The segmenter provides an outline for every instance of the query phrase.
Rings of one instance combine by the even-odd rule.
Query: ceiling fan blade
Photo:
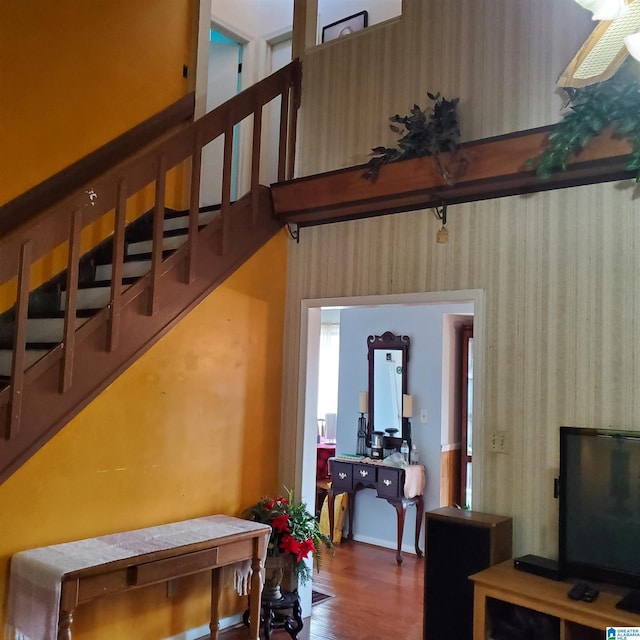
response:
[[[583,45],[560,76],[557,83],[561,87],[582,87],[606,80],[613,76],[629,54],[624,43],[624,38],[640,30],[640,0],[634,0],[629,5],[629,11],[623,16],[614,20],[600,22],[594,29]],[[579,3],[584,6],[583,2]]]

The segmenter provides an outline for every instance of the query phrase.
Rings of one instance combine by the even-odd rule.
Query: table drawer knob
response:
[[[366,470],[360,470],[360,474],[363,478],[368,476],[369,474],[370,473]]]
[[[346,479],[347,475],[345,472],[339,472],[339,478],[343,480]]]
[[[392,485],[393,484],[392,480],[386,479],[383,482],[384,485],[388,487]]]

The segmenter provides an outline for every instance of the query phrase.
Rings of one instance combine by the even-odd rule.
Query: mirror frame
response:
[[[375,391],[374,386],[374,354],[376,350],[386,350],[393,349],[402,351],[402,394],[406,394],[408,385],[408,369],[410,338],[406,336],[397,335],[387,330],[383,335],[371,335],[367,337],[368,353],[368,418],[366,443],[369,448],[371,444],[371,434],[375,429],[374,400]],[[384,436],[383,445],[385,449],[399,449],[404,438],[411,445],[410,422],[402,417],[402,437],[396,437]]]

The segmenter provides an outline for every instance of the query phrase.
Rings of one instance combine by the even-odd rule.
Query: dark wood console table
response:
[[[252,568],[251,586],[252,590],[250,640],[259,640],[261,574],[271,528],[267,525],[222,515],[216,515],[25,551],[12,556],[8,612],[9,628],[24,636],[44,640],[71,640],[74,608],[102,596],[138,588],[207,570],[211,571],[211,639],[217,639],[219,622],[218,601],[222,585],[221,574],[223,566]]]
[[[349,530],[348,539],[353,540],[353,524],[355,508],[355,498],[358,491],[367,488],[375,489],[379,498],[383,498],[396,509],[397,517],[397,545],[396,558],[398,565],[402,565],[402,554],[401,550],[405,518],[407,507],[411,504],[416,505],[415,550],[419,558],[423,555],[419,547],[419,539],[424,509],[423,493],[407,498],[404,493],[406,476],[405,469],[381,464],[375,464],[358,461],[353,462],[342,459],[330,459],[329,464],[331,476],[331,485],[328,495],[328,511],[330,527],[330,536],[333,540],[334,522],[334,504],[335,496],[344,493],[348,494],[348,514]]]

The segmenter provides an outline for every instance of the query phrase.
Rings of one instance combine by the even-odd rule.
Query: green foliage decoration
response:
[[[286,496],[278,496],[273,498],[265,497],[244,511],[243,517],[252,521],[268,524],[272,529],[267,550],[267,556],[290,555],[295,573],[303,585],[312,578],[311,572],[304,561],[307,557],[312,556],[317,571],[320,567],[322,549],[333,551],[333,544],[330,538],[321,531],[319,523],[313,515],[309,512],[305,503],[300,501],[296,502],[293,495],[293,491],[287,489]]]
[[[568,98],[565,109],[567,109],[562,121],[555,126],[549,135],[547,147],[543,153],[527,162],[527,166],[535,168],[538,176],[543,179],[549,178],[555,170],[566,170],[568,161],[571,155],[579,152],[595,137],[609,127],[615,137],[629,139],[633,145],[632,152],[625,168],[636,173],[636,182],[640,182],[640,81],[627,67],[623,67],[616,75],[605,81],[581,88],[565,88]]]
[[[428,91],[427,95],[434,105],[423,110],[415,103],[409,114],[402,116],[397,114],[390,117],[390,130],[401,136],[398,141],[398,149],[379,146],[372,149],[372,157],[366,165],[364,177],[372,181],[376,180],[383,165],[392,162],[424,156],[434,156],[442,174],[443,172],[439,164],[439,154],[444,151],[456,152],[460,136],[457,111],[458,98],[447,100],[438,93],[434,95]]]

